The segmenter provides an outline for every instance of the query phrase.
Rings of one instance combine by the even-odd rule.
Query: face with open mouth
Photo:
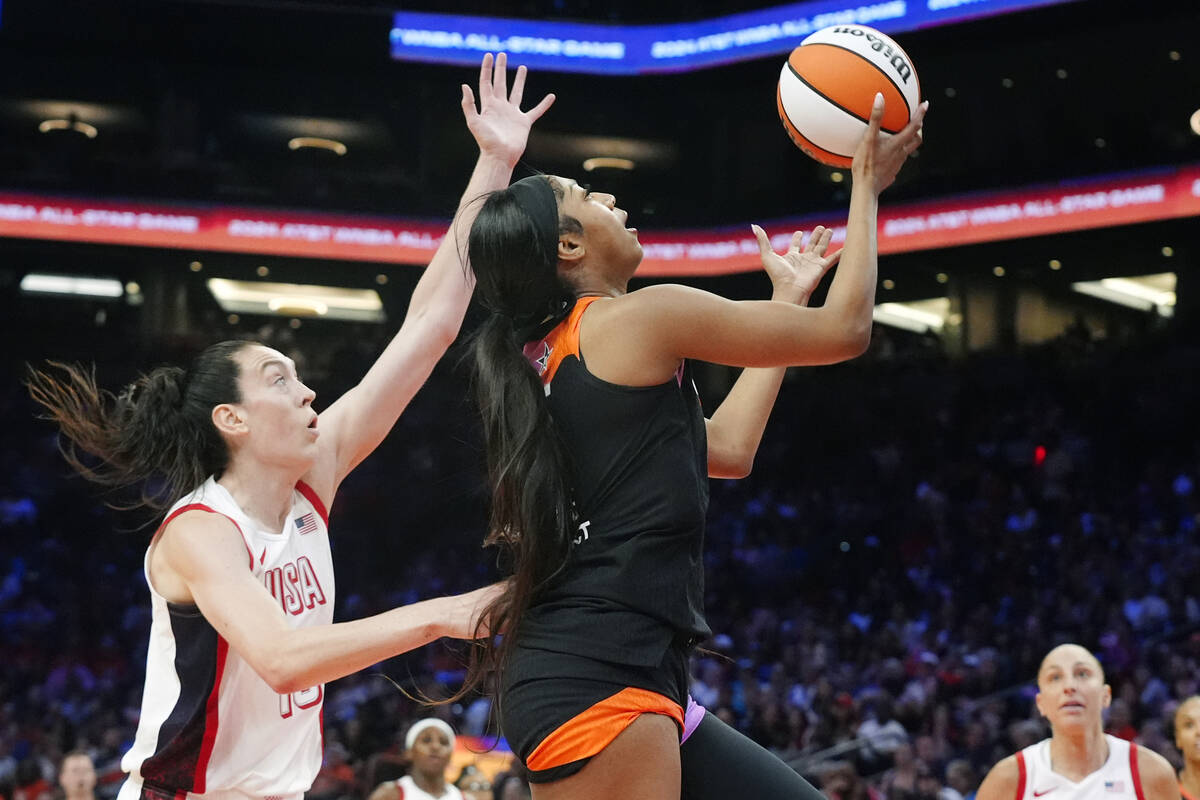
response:
[[[239,450],[252,454],[255,460],[265,464],[289,465],[302,470],[315,458],[320,433],[317,412],[311,407],[316,394],[302,382],[293,360],[276,350],[260,345],[248,345],[238,355],[240,401],[235,405],[240,426]]]
[[[1070,644],[1057,647],[1045,657],[1038,674],[1037,708],[1056,730],[1064,726],[1093,726],[1101,729],[1103,711],[1111,704],[1111,689],[1105,682],[1103,670],[1096,658],[1084,648],[1077,645]]]

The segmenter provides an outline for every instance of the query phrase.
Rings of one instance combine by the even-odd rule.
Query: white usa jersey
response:
[[[1050,759],[1050,739],[1043,740],[1020,751],[1016,755],[1019,772],[1016,800],[1132,800],[1145,800],[1140,779],[1137,762],[1137,747],[1129,742],[1106,734],[1108,757],[1102,766],[1077,783],[1053,771]]]
[[[156,591],[149,577],[149,548],[144,566],[152,600],[152,619],[141,713],[135,741],[120,763],[129,775],[118,800],[183,800],[202,795],[209,800],[226,797],[298,797],[309,789],[322,763],[322,685],[284,695],[277,693],[225,642],[194,605],[171,604]],[[326,509],[311,487],[298,483],[283,531],[264,531],[247,516],[226,489],[210,477],[199,489],[173,505],[159,530],[182,512],[198,510],[222,515],[237,525],[246,546],[250,570],[277,599],[292,629],[330,624],[333,616],[334,582]]]

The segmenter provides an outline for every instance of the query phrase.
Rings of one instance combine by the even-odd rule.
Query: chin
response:
[[[1082,728],[1103,727],[1103,721],[1090,715],[1081,715],[1065,714],[1060,716],[1052,722],[1052,727],[1059,730],[1073,730]]]
[[[632,276],[640,267],[643,260],[643,251],[640,242],[637,246],[636,251],[630,256],[630,266],[628,273]]]

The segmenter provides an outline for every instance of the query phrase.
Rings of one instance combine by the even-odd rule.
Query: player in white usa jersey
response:
[[[116,395],[99,389],[92,371],[68,365],[28,373],[29,391],[60,427],[66,458],[86,477],[110,488],[139,488],[147,508],[172,507],[148,546],[144,567],[152,598],[152,628],[138,734],[122,765],[129,773],[120,800],[176,800],[256,797],[299,800],[321,765],[321,712],[323,684],[443,636],[475,638],[488,632],[482,609],[503,589],[497,585],[456,597],[434,599],[351,622],[332,624],[333,585],[326,512],[342,479],[379,444],[457,335],[474,285],[456,250],[476,216],[475,198],[507,186],[533,123],[552,104],[551,94],[526,113],[520,110],[526,71],[520,67],[509,94],[505,56],[488,55],[481,64],[478,109],[472,89],[462,85],[463,116],[481,152],[450,229],[416,287],[400,330],[360,383],[318,415],[312,407],[316,395],[301,380],[291,359],[269,347],[246,341],[220,342],[201,353],[187,370],[160,366]]]
[[[977,800],[1180,800],[1180,795],[1171,766],[1162,756],[1136,744],[1103,733],[1103,711],[1111,703],[1111,688],[1105,683],[1103,670],[1097,659],[1087,650],[1077,644],[1063,644],[1050,651],[1038,668],[1036,706],[1050,724],[1052,736],[1000,761],[988,774],[977,794]]]

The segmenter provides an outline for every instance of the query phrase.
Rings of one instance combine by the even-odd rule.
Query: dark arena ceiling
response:
[[[147,0],[140,2],[5,0],[0,8],[0,190],[147,201],[237,205],[448,219],[473,161],[475,148],[461,121],[458,84],[476,80],[472,68],[395,61],[389,56],[388,35],[396,5],[366,0]],[[899,203],[1200,163],[1200,137],[1188,125],[1200,105],[1200,1],[1078,1],[895,34],[917,67],[924,96],[932,102],[923,149],[884,198]],[[699,228],[802,215],[845,207],[849,184],[794,149],[777,119],[773,94],[783,55],[683,73],[614,77],[538,71],[531,77],[527,99],[554,90],[560,99],[539,124],[525,158],[532,168],[571,176],[615,193],[636,226]],[[1177,266],[1197,263],[1197,223],[1193,218],[892,257],[906,271],[989,268],[999,259],[1038,262],[1070,251],[1073,277],[1111,270],[1114,260],[1130,273],[1162,271],[1161,249],[1169,243]],[[554,0],[503,3],[422,1],[402,9],[627,25],[686,21],[769,7],[772,3]],[[595,137],[633,142],[648,154],[633,171],[582,172],[582,156]],[[287,149],[285,141],[313,123],[347,142],[347,154]],[[38,122],[52,112],[76,114],[101,130],[94,139],[66,131],[38,132]],[[0,252],[11,265],[36,261],[42,250],[0,239]]]

